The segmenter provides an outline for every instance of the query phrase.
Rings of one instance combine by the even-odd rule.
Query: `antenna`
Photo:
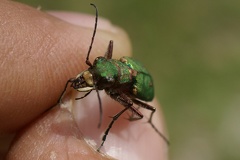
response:
[[[90,46],[89,47],[89,48],[86,59],[86,64],[91,67],[92,67],[92,65],[90,61],[89,60],[89,56],[91,51],[95,36],[97,27],[98,17],[98,10],[95,4],[90,3],[90,5],[92,5],[95,9],[96,11],[95,24],[93,33]]]

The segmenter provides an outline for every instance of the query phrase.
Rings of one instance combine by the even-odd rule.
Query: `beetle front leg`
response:
[[[75,79],[76,78],[72,78],[70,79],[69,79],[65,85],[65,87],[62,93],[57,102],[58,103],[62,103],[62,99],[64,96],[67,89],[69,83],[73,83]]]
[[[92,90],[88,91],[84,96],[77,98],[75,98],[75,100],[79,100],[84,98],[89,95],[92,91]],[[79,90],[79,92],[80,92],[80,91]]]

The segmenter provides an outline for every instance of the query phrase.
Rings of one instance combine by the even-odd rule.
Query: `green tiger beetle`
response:
[[[152,127],[167,144],[169,144],[168,140],[155,126],[152,122],[152,117],[157,109],[141,101],[152,101],[154,97],[154,89],[152,77],[149,73],[140,63],[133,59],[129,57],[123,57],[118,60],[112,58],[113,46],[113,42],[114,41],[110,40],[107,50],[104,56],[97,57],[92,64],[89,60],[89,56],[91,51],[95,36],[97,27],[98,16],[98,12],[97,8],[94,4],[90,4],[95,8],[96,15],[95,20],[95,24],[93,33],[90,45],[88,51],[85,63],[90,67],[88,69],[82,72],[75,77],[68,80],[62,93],[58,101],[60,104],[65,93],[69,83],[71,87],[80,92],[87,92],[84,96],[74,99],[77,100],[81,99],[89,95],[95,89],[99,101],[100,117],[98,128],[101,126],[102,120],[102,106],[101,99],[99,94],[99,90],[104,90],[110,97],[118,102],[125,107],[125,108],[118,113],[112,117],[112,120],[105,131],[104,135],[102,138],[102,142],[97,151],[101,151],[100,150],[106,140],[108,134],[114,123],[125,111],[130,110],[132,113],[129,118],[130,121],[139,120],[143,118],[143,114],[138,110],[140,106],[141,107],[151,111],[151,114],[148,122]],[[137,104],[138,108],[134,106],[132,106]]]

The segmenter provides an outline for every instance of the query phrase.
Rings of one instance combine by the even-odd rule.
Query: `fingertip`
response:
[[[149,159],[156,160],[158,159],[167,160],[168,154],[168,146],[164,140],[159,135],[151,126],[149,123],[147,123],[150,113],[150,111],[145,111],[144,109],[139,111],[144,115],[143,119],[136,121],[129,122],[127,119],[129,116],[128,114],[124,114],[117,119],[112,126],[107,136],[103,146],[100,151],[101,152],[111,156],[118,159],[125,160],[129,159],[134,160],[142,160]],[[103,122],[101,128],[96,128],[99,121],[99,104],[96,93],[92,93],[85,98],[78,101],[73,101],[73,108],[72,112],[75,120],[78,126],[81,130],[86,140],[90,142],[95,149],[99,148],[102,142],[102,138],[109,125],[111,121],[113,116],[120,112],[124,107],[110,98],[105,94],[100,93],[102,102],[103,110]],[[160,108],[158,108],[158,111],[154,114],[153,119],[153,123],[161,133],[165,134],[163,122],[163,118],[159,112]],[[155,101],[154,103],[149,103],[156,105],[153,107],[159,107]]]
[[[102,17],[98,17],[95,44],[94,42],[93,48],[98,48],[98,50],[93,51],[92,55],[96,54],[97,55],[102,55],[105,53],[109,41],[112,40],[114,41],[114,57],[117,58],[123,56],[131,56],[132,52],[131,43],[128,35],[122,28],[112,24],[110,20],[107,19]],[[95,15],[91,15],[87,14],[73,12],[55,11],[48,11],[47,13],[64,21],[71,24],[90,29],[93,31],[95,23]],[[104,46],[102,42],[106,43],[105,44]]]
[[[95,160],[101,159],[103,160],[108,158],[103,156],[90,147],[84,140],[81,133],[73,119],[71,113],[66,109],[56,107],[24,129],[17,137],[13,143],[7,156],[7,159],[91,159]]]
[[[47,11],[47,13],[62,20],[71,24],[77,25],[83,27],[89,28],[93,28],[95,24],[95,15],[91,15],[82,13],[71,12],[61,11]],[[98,17],[98,26],[97,28],[101,30],[105,30],[107,31],[114,32],[115,30],[115,29],[112,24],[109,20],[102,17]]]

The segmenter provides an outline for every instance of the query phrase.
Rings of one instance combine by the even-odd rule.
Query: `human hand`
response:
[[[18,132],[7,155],[7,159],[49,159],[53,158],[58,159],[109,159],[109,157],[103,156],[89,145],[90,142],[96,142],[98,146],[101,141],[101,136],[111,119],[109,117],[120,111],[123,107],[103,94],[101,94],[103,105],[103,123],[100,129],[97,128],[99,118],[98,101],[94,93],[82,100],[75,101],[73,97],[78,97],[74,91],[71,99],[69,97],[59,108],[58,104],[54,109],[44,112],[56,103],[67,80],[87,68],[85,61],[93,30],[94,23],[94,17],[82,14],[72,14],[60,12],[51,12],[51,14],[61,18],[61,20],[38,10],[12,1],[0,1],[0,40],[1,88],[0,96],[2,100],[0,107],[0,133],[4,134]],[[144,118],[142,121],[130,122],[125,120],[123,115],[116,123],[112,129],[101,151],[119,159],[167,159],[167,145],[155,132],[148,123],[144,123],[148,119]],[[131,47],[126,33],[106,20],[100,18],[96,36],[90,58],[91,63],[95,57],[104,55],[110,39],[114,41],[113,55],[115,59],[123,56],[129,56],[131,52]],[[158,111],[154,116],[154,123],[160,131],[164,130],[162,117]],[[160,109],[156,101],[151,104],[159,110]],[[148,116],[149,112],[144,111],[143,114]]]

